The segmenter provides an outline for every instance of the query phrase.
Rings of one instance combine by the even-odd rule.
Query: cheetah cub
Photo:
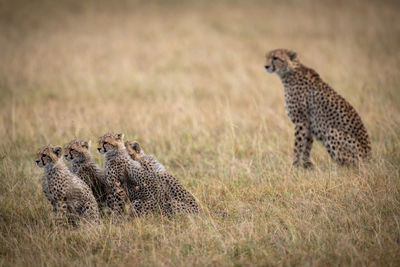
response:
[[[146,170],[137,162],[131,159],[126,150],[123,139],[123,134],[105,134],[98,139],[98,150],[100,154],[104,154],[105,158],[105,175],[107,183],[112,183],[119,182],[127,192],[130,200],[133,213],[140,216],[141,215],[147,213],[159,211],[163,214],[168,215],[169,212],[167,206],[165,195],[160,184],[153,173]]]
[[[340,165],[354,163],[359,159],[365,159],[370,157],[371,153],[371,148],[369,138],[366,129],[363,124],[360,117],[354,108],[342,97],[331,88],[328,84],[324,82],[316,71],[301,64],[294,51],[283,49],[269,51],[266,56],[266,63],[265,67],[268,73],[276,73],[280,78],[284,86],[285,104],[285,108],[288,115],[295,126],[294,157],[293,165],[298,166],[302,163],[304,167],[311,167],[310,154],[313,142],[313,137],[322,142],[325,147],[332,158]]]
[[[70,171],[76,175],[87,184],[92,191],[100,209],[101,210],[106,207],[117,214],[122,214],[124,209],[125,192],[115,183],[109,184],[106,183],[103,170],[94,162],[89,150],[90,142],[79,140],[73,140],[64,146],[64,157],[67,161],[71,162],[70,167]]]
[[[56,224],[61,224],[66,218],[71,226],[75,226],[79,225],[80,221],[84,221],[99,222],[99,210],[95,199],[89,187],[81,180],[69,171],[62,159],[62,151],[61,147],[55,147],[50,144],[39,149],[36,156],[36,165],[39,167],[44,169],[44,173],[42,183],[42,188],[46,198],[52,203]]]
[[[172,212],[177,213],[199,213],[199,208],[198,204],[192,194],[186,190],[182,184],[172,175],[168,172],[162,164],[158,162],[156,158],[152,155],[146,155],[137,141],[132,142],[126,141],[125,144],[127,150],[132,159],[138,162],[147,170],[154,173],[158,180],[162,182],[168,193],[168,195],[171,199],[171,207]]]

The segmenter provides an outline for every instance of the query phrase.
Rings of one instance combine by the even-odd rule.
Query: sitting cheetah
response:
[[[64,157],[66,160],[71,162],[70,171],[76,175],[86,183],[92,191],[95,198],[101,210],[106,206],[118,214],[122,214],[124,209],[125,192],[115,183],[107,184],[105,180],[104,173],[93,160],[89,150],[90,142],[78,140],[73,140],[64,146]]]
[[[265,67],[268,73],[277,73],[281,80],[284,86],[285,96],[285,105],[286,111],[291,120],[295,125],[294,158],[293,165],[299,166],[302,159],[304,167],[311,167],[310,154],[314,137],[323,143],[331,157],[338,163],[342,165],[356,162],[359,158],[364,159],[369,158],[371,153],[370,143],[367,132],[359,116],[354,108],[342,97],[337,93],[326,83],[322,80],[317,72],[301,64],[297,57],[295,52],[284,49],[278,49],[269,52],[266,56],[266,63]]]
[[[62,159],[62,151],[61,147],[55,147],[51,145],[42,147],[37,153],[36,164],[39,168],[44,168],[44,172],[42,184],[43,191],[46,197],[52,204],[56,222],[56,224],[61,224],[65,217],[70,225],[77,226],[81,220],[88,221],[99,222],[99,213],[97,204],[91,191],[85,183],[69,171]]]
[[[105,158],[105,176],[108,183],[120,182],[123,187],[127,190],[133,212],[138,215],[159,210],[161,213],[169,216],[170,212],[167,205],[167,200],[163,189],[153,173],[146,170],[137,162],[130,158],[124,145],[123,138],[123,134],[105,134],[98,139],[98,150],[100,154],[104,154]]]
[[[163,183],[165,187],[168,192],[168,195],[171,199],[171,203],[173,212],[178,212],[183,213],[187,212],[192,213],[199,213],[199,208],[198,204],[192,194],[186,190],[182,184],[173,176],[167,171],[163,165],[158,162],[154,156],[150,155],[146,155],[140,146],[138,142],[132,142],[126,141],[125,146],[128,152],[132,159],[139,162],[145,169],[154,173],[159,180]]]

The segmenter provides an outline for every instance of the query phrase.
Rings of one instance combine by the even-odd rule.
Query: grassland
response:
[[[0,1],[0,265],[165,265],[174,266],[203,265],[225,266],[256,265],[400,265],[400,29],[400,5],[394,1],[206,1],[202,2],[154,1],[104,1]],[[105,220],[100,226],[75,230],[58,229],[52,225],[51,207],[40,190],[42,170],[34,166],[34,154],[39,147],[48,143],[61,145],[74,138],[90,139],[95,143],[91,150],[97,162],[103,166],[103,158],[94,151],[96,138],[107,131],[125,133],[126,137],[139,140],[147,152],[153,153],[196,197],[204,210],[200,215],[179,217],[169,220],[154,216],[125,221],[115,226]],[[314,144],[312,159],[317,167],[313,170],[292,169],[293,128],[284,111],[282,86],[276,76],[266,74],[263,68],[265,51],[281,47],[295,49],[305,64],[311,66],[358,110],[371,136],[373,149],[373,160],[356,168],[340,168],[334,164],[320,144]],[[228,212],[226,219],[212,214],[214,209]]]

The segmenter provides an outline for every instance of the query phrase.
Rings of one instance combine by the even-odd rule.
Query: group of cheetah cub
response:
[[[168,217],[178,213],[198,213],[199,207],[195,199],[174,176],[172,176],[154,156],[145,154],[138,142],[123,142],[123,134],[105,134],[98,139],[98,152],[105,156],[105,167],[103,171],[94,162],[89,150],[89,142],[78,140],[74,140],[65,145],[63,157],[62,148],[49,145],[41,148],[37,153],[36,163],[38,167],[45,168],[42,183],[42,188],[46,198],[52,203],[56,224],[61,224],[65,222],[76,227],[82,221],[99,222],[100,213],[106,213],[113,216],[121,216],[125,211],[126,198],[129,198],[129,215],[139,216],[148,213],[158,212]],[[65,164],[62,158],[70,162],[69,169]]]
[[[105,134],[98,140],[98,152],[105,155],[105,170],[100,169],[94,162],[90,154],[88,142],[75,140],[67,144],[64,149],[64,158],[71,162],[69,170],[62,160],[61,147],[46,146],[38,150],[36,164],[45,169],[42,184],[44,194],[53,205],[56,221],[67,219],[69,224],[76,225],[80,219],[99,221],[99,210],[106,208],[113,214],[123,214],[125,207],[125,196],[129,197],[130,211],[134,216],[157,211],[168,216],[179,212],[198,213],[199,208],[195,199],[178,180],[168,173],[164,167],[152,156],[146,155],[137,142],[123,142],[123,134]],[[300,63],[295,52],[284,49],[277,49],[267,53],[265,69],[270,73],[275,73],[280,77],[284,87],[285,103],[286,112],[295,126],[294,155],[293,166],[313,167],[310,156],[314,137],[323,144],[334,161],[341,165],[353,164],[359,160],[370,158],[371,152],[369,137],[360,117],[352,106],[321,79],[318,73]]]

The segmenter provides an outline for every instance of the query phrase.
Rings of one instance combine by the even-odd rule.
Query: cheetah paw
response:
[[[307,169],[313,169],[314,168],[314,164],[310,161],[307,161],[303,163],[303,167]]]
[[[297,160],[295,160],[292,165],[294,166],[292,167],[300,167],[300,162]]]

